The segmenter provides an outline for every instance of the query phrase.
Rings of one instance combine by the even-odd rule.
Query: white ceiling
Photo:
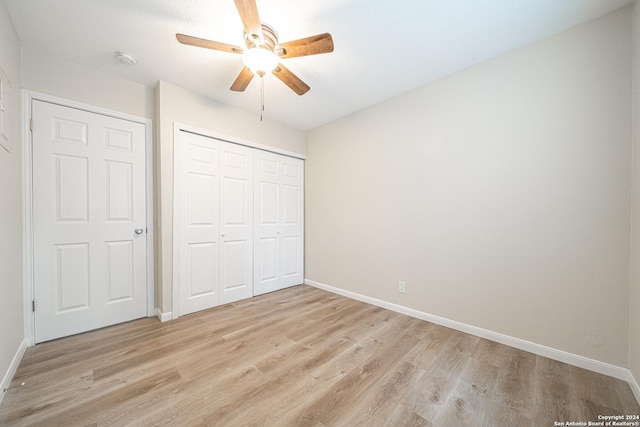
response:
[[[265,117],[302,130],[307,130],[483,61],[613,11],[632,2],[628,0],[327,0],[319,1],[257,0],[261,20],[277,29],[282,42],[326,32],[332,33],[335,46],[334,53],[283,60],[284,64],[312,87],[306,95],[298,96],[273,76],[268,74],[265,81]],[[176,32],[242,46],[242,25],[232,0],[4,0],[21,44],[36,51],[46,52],[67,60],[152,87],[161,79],[239,108],[260,114],[260,84],[256,77],[243,94],[228,90],[243,65],[238,55],[181,45],[175,40]],[[136,67],[127,67],[116,60],[114,53],[119,50],[132,53],[138,60]]]

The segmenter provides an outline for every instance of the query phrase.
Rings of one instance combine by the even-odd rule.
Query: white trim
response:
[[[173,163],[172,168],[173,172],[172,193],[173,197],[172,206],[172,295],[172,311],[171,313],[172,319],[176,319],[180,316],[179,281],[178,273],[180,268],[179,263],[180,257],[177,256],[180,246],[180,234],[178,231],[178,226],[180,219],[179,209],[175,208],[180,205],[181,197],[179,190],[177,192],[179,174],[176,172],[180,163],[181,155],[181,151],[177,148],[179,143],[181,130],[182,126],[174,122],[173,143]]]
[[[155,315],[161,322],[165,322],[173,319],[173,315],[172,312],[162,313],[160,309],[161,308],[155,308]]]
[[[0,393],[0,403],[1,403],[11,382],[24,355],[26,350],[29,346],[26,337],[20,344],[10,364],[8,369],[5,374],[1,384]]]
[[[155,314],[155,248],[154,244],[155,238],[155,232],[154,211],[155,207],[154,186],[154,170],[153,125],[151,119],[143,119],[145,127],[145,135],[146,139],[145,143],[146,195],[146,216],[147,272],[146,276],[147,284],[147,316],[150,317]]]
[[[23,298],[24,336],[28,346],[33,346],[35,334],[34,327],[34,321],[31,304],[33,297],[33,233],[32,210],[33,212],[32,199],[33,192],[32,185],[32,149],[30,130],[31,106],[32,95],[25,90],[22,90],[21,134],[22,148],[22,180],[23,184],[22,191],[23,196],[22,201],[23,235]]]
[[[629,382],[633,390],[634,385],[630,382],[631,373],[628,369],[549,347],[474,326],[423,312],[403,306],[374,298],[314,281],[306,278],[303,283],[311,286],[400,313],[483,338],[552,359]],[[637,384],[636,382],[634,393],[640,402]]]
[[[258,149],[265,151],[305,160],[306,156],[302,154],[281,149],[275,147],[262,144],[227,135],[176,122],[174,124],[174,143],[175,141],[175,137],[180,130],[223,141]]]
[[[63,106],[77,109],[89,112],[129,121],[146,125],[151,126],[152,120],[144,117],[134,115],[89,104],[87,104],[71,100],[26,89],[21,90],[24,95],[28,96],[27,100],[38,100]]]
[[[146,198],[147,245],[147,316],[155,316],[154,297],[155,292],[154,281],[154,232],[153,211],[154,207],[153,186],[153,133],[152,120],[146,118],[61,98],[29,90],[22,89],[22,137],[23,187],[23,235],[24,321],[24,335],[28,346],[34,345],[35,327],[31,303],[34,294],[33,271],[33,249],[32,198],[33,194],[32,183],[32,144],[30,128],[32,101],[37,100],[138,123],[143,124],[145,128]]]

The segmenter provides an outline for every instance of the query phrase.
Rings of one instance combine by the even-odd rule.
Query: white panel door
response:
[[[183,315],[253,296],[253,152],[250,148],[187,132],[180,132],[175,147],[175,166],[174,211],[176,252],[174,258],[174,275],[177,279],[175,285],[178,290],[178,315]]]
[[[254,156],[255,171],[254,204],[254,294],[259,295],[303,283],[303,201],[304,165],[302,160],[257,150]]]
[[[304,201],[303,197],[304,187],[304,162],[300,159],[283,156],[280,163],[281,169],[281,196],[280,234],[282,241],[281,246],[282,288],[293,286],[303,283],[304,277],[303,271],[304,257],[304,238]]]
[[[226,303],[251,297],[253,293],[252,273],[253,269],[253,149],[235,144],[221,142],[221,180],[220,194],[221,230],[220,303]]]
[[[33,131],[33,207],[34,255],[35,341],[41,342],[146,316],[147,297],[146,284],[145,158],[145,125],[40,101],[32,101]]]
[[[279,166],[279,156],[271,153],[263,152],[257,152],[254,159],[255,163],[254,212],[255,223],[254,232],[255,236],[254,245],[254,294],[259,295],[279,289],[279,285],[281,277],[280,257],[281,247],[281,240],[279,236],[279,217],[281,192]]]
[[[219,289],[220,201],[219,193],[220,179],[220,141],[189,133],[180,132],[180,142],[176,144],[175,163],[176,184],[174,189],[176,232],[175,236],[177,250],[174,254],[175,277],[179,280],[173,285],[178,287],[179,314],[183,315],[219,305]]]

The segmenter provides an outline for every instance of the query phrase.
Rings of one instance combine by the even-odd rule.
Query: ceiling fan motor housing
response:
[[[244,33],[245,43],[248,49],[256,48],[256,47],[271,50],[269,51],[274,52],[276,47],[278,43],[278,36],[276,30],[272,27],[265,23],[261,23],[263,35],[264,42],[261,44],[255,44],[258,38],[248,34],[246,32]]]

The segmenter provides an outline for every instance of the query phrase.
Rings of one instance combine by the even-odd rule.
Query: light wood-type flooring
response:
[[[45,426],[339,426],[484,426],[497,427],[554,426],[554,422],[597,421],[599,415],[640,414],[640,409],[627,383],[552,360],[307,286],[300,286],[189,315],[167,323],[149,318],[41,344],[27,350],[10,389],[0,407],[0,426],[40,425]]]

